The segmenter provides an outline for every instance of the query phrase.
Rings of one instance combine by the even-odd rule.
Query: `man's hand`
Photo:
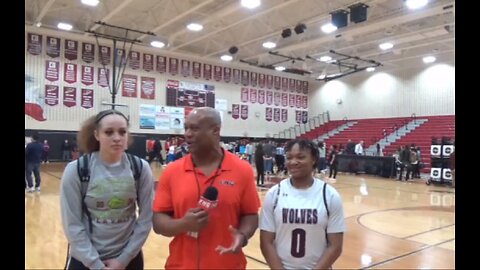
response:
[[[187,212],[183,218],[184,221],[188,230],[189,231],[198,232],[208,224],[208,213],[202,209],[200,208],[190,208]]]
[[[246,243],[248,239],[246,238],[245,234],[242,233],[235,228],[233,228],[230,224],[229,229],[232,234],[233,238],[233,242],[231,246],[227,248],[220,245],[215,249],[215,250],[221,254],[230,253],[238,253],[241,249],[242,248],[244,243]]]

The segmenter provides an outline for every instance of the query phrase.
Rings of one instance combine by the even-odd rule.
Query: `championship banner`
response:
[[[250,103],[256,103],[257,101],[257,91],[256,89],[252,89],[251,87],[250,92]]]
[[[266,107],[266,112],[265,117],[266,121],[272,121],[273,115],[272,108],[270,107]]]
[[[140,53],[136,51],[130,51],[129,56],[128,64],[131,69],[136,70],[140,68]]]
[[[308,111],[303,111],[302,114],[302,123],[304,123],[304,124],[308,122]]]
[[[273,101],[273,92],[271,91],[266,91],[266,104],[268,105],[272,105]]]
[[[204,79],[209,80],[211,80],[212,76],[212,66],[209,64],[203,64],[203,74]]]
[[[100,45],[99,48],[99,62],[103,65],[109,65],[111,60],[110,49],[110,47]]]
[[[182,59],[181,62],[181,74],[185,77],[189,77],[190,75],[190,62],[191,61],[187,60]]]
[[[288,91],[288,78],[286,78],[282,77],[281,80],[281,89],[284,91]]]
[[[265,74],[260,73],[259,76],[258,81],[258,85],[260,88],[264,88],[265,86]]]
[[[280,108],[274,108],[274,113],[273,118],[275,122],[279,122],[280,120]]]
[[[242,85],[247,86],[249,85],[249,71],[243,70],[242,69],[241,75],[241,79]]]
[[[302,121],[302,111],[296,110],[295,111],[295,115],[296,115],[295,119],[296,123],[300,124]]]
[[[268,89],[272,89],[273,85],[273,76],[271,75],[267,75],[266,78],[266,86]]]
[[[143,77],[142,75],[141,80],[141,98],[144,99],[155,99],[155,78],[147,77]]]
[[[282,107],[281,112],[281,118],[282,122],[287,122],[288,118],[288,109],[283,109]]]
[[[125,50],[121,49],[116,49],[114,53],[115,65],[117,67],[122,67],[127,64],[126,63],[127,59],[125,54]]]
[[[242,104],[241,107],[241,118],[242,120],[246,120],[248,117],[248,105],[244,104]]]
[[[94,100],[93,90],[91,89],[83,89],[82,87],[81,92],[81,107],[88,109],[93,108],[93,98]]]
[[[47,50],[46,54],[51,57],[54,58],[58,57],[60,54],[60,45],[61,43],[60,38],[58,38],[47,36]]]
[[[78,50],[78,42],[73,40],[70,40],[66,39],[65,41],[65,45],[64,58],[65,58],[71,61],[77,60]]]
[[[301,108],[302,106],[302,96],[300,95],[296,95],[296,100],[295,104],[296,108]]]
[[[250,85],[254,87],[257,86],[257,73],[255,72],[250,72],[251,76]]]
[[[246,103],[249,101],[249,89],[247,88],[241,88],[241,102]]]
[[[35,55],[40,55],[42,51],[42,46],[43,40],[42,35],[35,34],[31,33],[28,33],[27,36],[27,50],[30,54]]]
[[[127,97],[137,97],[137,75],[123,74],[122,81],[122,96]]]
[[[94,68],[90,66],[86,66],[82,65],[81,74],[81,80],[82,84],[87,85],[92,85],[94,82]]]
[[[291,92],[295,92],[295,85],[296,87],[295,82],[296,80],[294,79],[289,79],[289,91]]]
[[[302,87],[303,85],[301,80],[296,80],[296,92],[298,93],[302,93]]]
[[[169,58],[169,73],[172,75],[177,75],[178,73],[179,66],[178,65],[178,60],[175,58]]]
[[[158,56],[157,54],[156,59],[157,57],[156,66],[156,71],[160,73],[165,73],[167,69],[167,61],[165,56]]]
[[[108,67],[107,69],[102,68],[98,68],[97,84],[102,87],[108,87],[109,85],[109,71]]]
[[[280,106],[281,102],[281,93],[277,92],[276,92],[274,94],[274,105],[276,106]],[[268,102],[268,98],[267,96],[267,100]]]
[[[295,107],[296,98],[295,94],[289,94],[289,106],[291,107]]]
[[[260,104],[264,104],[265,102],[265,90],[258,90],[258,103]]]
[[[303,84],[302,91],[304,94],[308,94],[308,81],[303,81]]]
[[[59,101],[59,87],[55,85],[45,85],[45,104],[51,106],[53,106],[58,105]]]
[[[45,79],[52,82],[57,81],[58,81],[59,77],[59,62],[55,61],[46,60],[45,73]]]
[[[90,43],[82,43],[82,60],[87,63],[91,63],[94,61],[95,49],[95,45]]]
[[[152,54],[143,53],[143,70],[144,70],[148,72],[152,71],[154,66],[154,59]]]
[[[193,61],[192,66],[193,66],[192,69],[192,73],[193,77],[197,79],[201,77],[201,63]]]
[[[281,102],[283,107],[288,107],[288,94],[286,93],[282,93],[281,96],[282,96],[281,98]]]
[[[64,81],[70,84],[78,82],[77,81],[77,65],[72,63],[64,63]]]
[[[279,76],[274,76],[274,88],[278,90],[281,88],[281,80]]]
[[[76,88],[74,87],[66,87],[66,85],[63,89],[63,104],[67,107],[71,107],[76,106]]]
[[[214,77],[215,81],[221,81],[222,79],[222,67],[220,66],[214,66]]]
[[[240,82],[240,70],[236,69],[233,69],[233,81],[235,84],[239,84]]]
[[[240,114],[240,105],[238,104],[232,104],[232,118],[237,119],[239,118]]]
[[[308,98],[307,96],[303,96],[302,99],[302,108],[307,109],[308,107]]]
[[[224,67],[223,70],[223,76],[224,82],[228,83],[229,82],[231,81],[231,68],[227,67]]]

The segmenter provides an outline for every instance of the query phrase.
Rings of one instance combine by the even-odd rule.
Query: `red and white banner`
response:
[[[236,69],[233,69],[233,81],[235,84],[239,84],[240,82],[240,70]]]
[[[51,106],[53,106],[58,105],[59,101],[59,87],[56,85],[45,85],[45,104]]]
[[[272,105],[273,101],[273,92],[271,91],[266,91],[266,104],[268,105]]]
[[[82,65],[81,74],[81,82],[85,85],[92,85],[94,82],[94,68],[90,66],[86,66]]]
[[[88,109],[93,108],[94,99],[93,90],[94,89],[83,89],[82,87],[81,92],[81,107]]]
[[[295,107],[296,98],[295,94],[289,94],[289,106],[291,107]]]
[[[78,54],[78,43],[77,41],[65,39],[65,45],[64,58],[65,58],[72,61],[75,60],[77,60]]]
[[[295,104],[296,108],[301,108],[302,106],[302,96],[300,95],[296,95],[296,100]]]
[[[240,105],[238,104],[232,104],[232,118],[237,119],[239,118],[240,114]]]
[[[123,74],[122,81],[122,96],[127,97],[137,97],[137,75]]]
[[[82,43],[82,60],[87,63],[91,63],[94,61],[95,51],[95,45],[90,43]]]
[[[286,78],[282,77],[281,80],[281,89],[284,91],[288,91],[288,78]]]
[[[47,36],[47,50],[46,54],[51,57],[54,58],[58,57],[60,54],[60,48],[61,42],[60,38],[53,37]]]
[[[276,106],[280,106],[281,102],[281,93],[277,92],[275,92],[274,95],[274,105]],[[268,96],[267,99],[268,101]]]
[[[55,61],[46,60],[45,73],[45,79],[52,82],[57,81],[58,81],[59,77],[59,62]]]
[[[260,88],[264,88],[265,86],[265,74],[260,73],[259,76],[258,81],[258,85]]]
[[[289,79],[289,91],[291,92],[295,92],[295,79]]]
[[[296,80],[296,92],[298,93],[302,93],[302,87],[303,85],[301,80]]]
[[[265,90],[258,90],[258,103],[260,104],[264,104],[265,102]]]
[[[66,85],[63,89],[63,105],[65,105],[67,107],[71,107],[76,106],[76,88],[74,87],[66,87]]]
[[[160,73],[165,73],[167,68],[166,56],[158,56],[157,54],[156,59],[157,57],[156,66],[156,71]]]
[[[181,74],[185,77],[191,76],[190,75],[190,62],[191,61],[187,60],[182,59],[181,62]]]
[[[302,114],[302,123],[307,123],[308,121],[308,111],[303,111]]]
[[[99,62],[103,65],[109,65],[111,60],[111,56],[110,47],[99,45]]]
[[[152,54],[143,53],[143,70],[144,70],[148,72],[152,71],[154,66],[154,59]]]
[[[268,89],[272,89],[273,85],[273,76],[271,75],[267,75],[266,78],[266,86]]]
[[[257,86],[257,73],[255,72],[250,72],[251,75],[250,78],[251,76],[250,81],[250,85],[254,87]]]
[[[192,73],[193,77],[198,79],[199,78],[201,77],[201,63],[193,61],[195,62],[193,62]]]
[[[178,60],[175,58],[169,58],[169,73],[172,75],[177,75],[178,73],[179,66],[178,65]]]
[[[295,119],[296,123],[301,123],[302,121],[302,111],[296,110],[295,111],[295,115],[296,115]]]
[[[140,53],[136,51],[130,51],[129,56],[128,64],[131,69],[136,70],[140,68]]]
[[[309,108],[308,107],[308,98],[307,96],[303,96],[302,99],[302,107],[305,109]]]
[[[250,103],[256,103],[257,101],[257,91],[256,89],[252,89],[251,87],[250,92]]]
[[[141,98],[144,99],[155,99],[155,78],[149,77],[143,77],[142,75],[141,80]]]
[[[212,66],[209,64],[203,64],[203,74],[204,79],[209,80],[212,78]]]
[[[281,78],[278,76],[274,76],[274,88],[278,90],[281,88]]]
[[[242,120],[246,120],[248,117],[248,105],[244,104],[242,104],[241,107],[241,118]]]
[[[64,81],[71,84],[72,83],[76,83],[77,81],[77,65],[72,63],[64,63]]]
[[[223,70],[223,77],[224,81],[228,83],[229,82],[231,81],[231,68],[227,67],[224,67]]]
[[[249,89],[247,88],[241,88],[241,102],[244,102],[245,103],[249,101]]]
[[[308,90],[309,90],[308,88],[309,84],[308,86],[308,81],[303,81],[303,88],[302,90],[304,94],[308,94]]]
[[[279,122],[280,120],[280,108],[274,108],[273,120],[276,122]]]
[[[288,107],[288,95],[289,94],[285,93],[280,94],[282,95],[281,102],[283,107]]]
[[[288,109],[283,109],[282,107],[281,112],[281,118],[282,122],[287,122],[288,118]]]
[[[271,107],[266,107],[266,112],[265,117],[266,121],[271,121],[273,117],[273,111]]]
[[[42,51],[42,46],[43,40],[42,35],[35,34],[31,33],[28,33],[27,36],[27,50],[30,54],[35,55],[40,55]]]
[[[214,66],[214,77],[215,81],[221,81],[222,79],[222,67],[220,66]]]
[[[98,68],[97,84],[102,87],[108,87],[109,85],[109,70],[107,67],[106,69],[102,68]]]
[[[249,85],[249,71],[243,70],[241,72],[241,81],[242,85],[247,86]]]

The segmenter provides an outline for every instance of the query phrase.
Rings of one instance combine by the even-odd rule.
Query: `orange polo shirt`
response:
[[[208,268],[225,269],[246,269],[246,259],[242,251],[236,254],[225,254],[221,255],[214,249],[219,245],[230,247],[233,241],[232,235],[228,228],[230,224],[235,228],[239,227],[241,215],[257,214],[260,206],[260,200],[255,185],[253,170],[249,163],[240,159],[228,151],[224,151],[225,156],[219,171],[214,171],[212,175],[208,177],[201,171],[193,166],[191,153],[181,159],[168,165],[160,177],[155,196],[153,206],[153,212],[173,212],[173,218],[178,219],[183,217],[188,209],[197,207],[199,197],[213,181],[212,185],[218,189],[218,204],[216,208],[209,210],[209,223],[198,233],[198,238],[194,238],[184,233],[176,235],[169,245],[169,256],[166,262],[165,268],[202,269]],[[197,178],[199,183],[200,191],[197,187]]]

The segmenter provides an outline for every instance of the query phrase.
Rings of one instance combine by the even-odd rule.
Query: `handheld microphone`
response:
[[[198,202],[198,207],[208,212],[211,209],[215,208],[217,205],[218,192],[217,188],[216,188],[212,186],[208,186],[203,195],[200,198]],[[198,238],[198,232],[187,232],[187,236],[188,235],[194,238]]]

